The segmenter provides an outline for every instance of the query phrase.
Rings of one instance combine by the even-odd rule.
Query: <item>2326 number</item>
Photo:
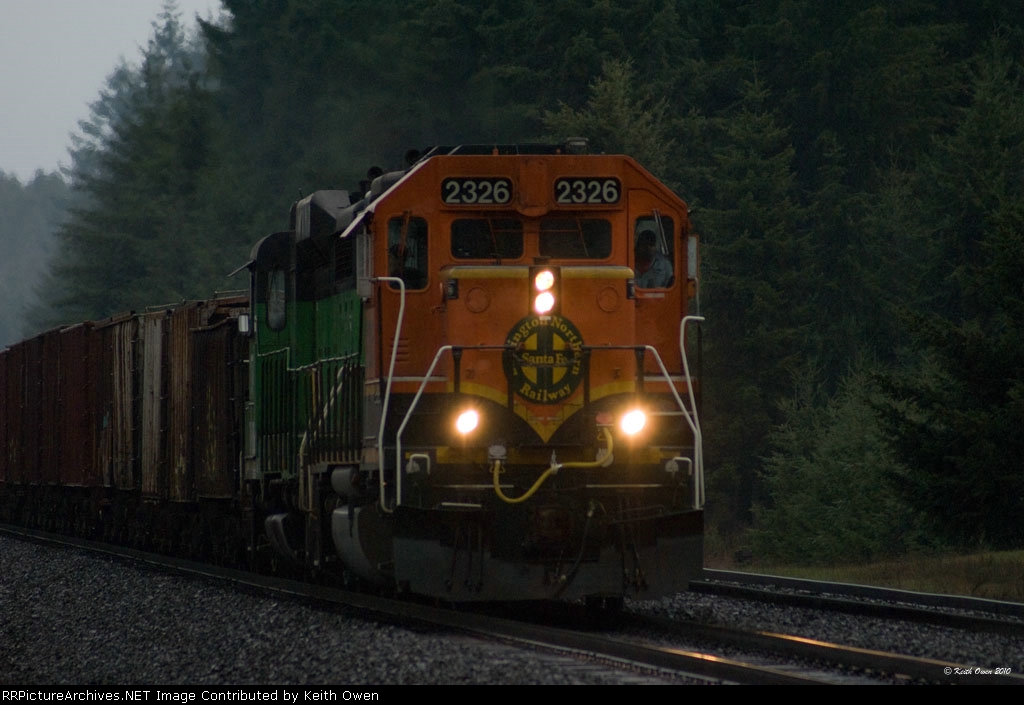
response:
[[[618,203],[621,197],[621,185],[618,179],[609,177],[607,178],[562,178],[555,181],[555,199],[558,204],[611,204]]]
[[[505,178],[447,178],[442,183],[442,199],[445,204],[500,205],[510,203],[512,196],[512,185],[510,180]]]

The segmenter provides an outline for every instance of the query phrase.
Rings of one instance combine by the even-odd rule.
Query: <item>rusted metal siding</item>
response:
[[[23,415],[22,420],[22,481],[28,484],[39,484],[42,480],[40,469],[40,452],[44,442],[42,431],[44,419],[43,377],[42,373],[44,361],[44,345],[42,336],[37,336],[24,342],[24,384],[22,390]]]
[[[195,395],[193,410],[194,460],[196,491],[199,498],[231,498],[237,486],[237,471],[240,455],[240,431],[244,409],[245,372],[237,327],[234,320],[227,320],[217,325],[195,331],[193,336],[194,358],[202,362],[194,366],[193,388]]]
[[[6,407],[6,441],[7,481],[13,484],[23,482],[25,477],[24,466],[24,360],[25,346],[23,342],[6,350],[6,373],[4,402]]]
[[[97,401],[100,416],[97,423],[99,428],[96,450],[96,464],[104,485],[127,491],[137,487],[135,471],[138,429],[134,412],[137,386],[134,382],[136,370],[135,341],[138,322],[134,316],[124,316],[106,321],[97,329],[98,341],[97,367],[98,378]]]
[[[42,334],[42,358],[37,369],[41,378],[40,385],[42,396],[40,402],[41,424],[39,431],[39,456],[38,479],[43,484],[55,485],[60,483],[60,471],[59,466],[61,454],[60,444],[61,438],[61,395],[59,370],[60,366],[60,330],[52,330]]]
[[[173,501],[183,502],[194,499],[194,488],[192,460],[192,436],[193,379],[192,370],[193,358],[192,341],[193,331],[199,324],[202,312],[200,304],[188,304],[172,311],[169,320],[167,373],[168,377],[167,432],[166,442],[168,479],[168,497]],[[198,355],[195,360],[200,366],[212,363]]]
[[[90,487],[105,486],[127,491],[140,491],[145,498],[189,503],[200,498],[229,499],[237,494],[242,424],[248,381],[246,339],[237,329],[236,315],[248,309],[245,297],[235,299],[187,304],[170,311],[124,316],[50,331],[0,351],[0,482],[11,484],[58,484]]]
[[[91,325],[88,337],[88,355],[91,370],[89,374],[92,385],[89,401],[91,412],[90,418],[92,442],[91,447],[92,456],[89,463],[89,472],[87,484],[92,487],[108,486],[111,484],[107,475],[106,468],[101,462],[100,446],[105,420],[106,406],[104,392],[108,385],[105,381],[110,375],[110,370],[102,366],[104,359],[103,347],[104,338],[97,326]]]
[[[141,407],[141,487],[143,496],[166,499],[168,486],[165,457],[165,427],[166,421],[165,358],[167,322],[168,317],[166,312],[141,315],[139,333],[141,352],[141,386],[139,403]]]
[[[59,362],[56,368],[47,373],[58,375],[57,435],[59,439],[58,473],[61,484],[73,486],[90,486],[98,484],[94,469],[95,419],[95,384],[92,379],[100,371],[94,367],[90,352],[92,325],[87,323],[61,330],[58,337],[59,349]]]

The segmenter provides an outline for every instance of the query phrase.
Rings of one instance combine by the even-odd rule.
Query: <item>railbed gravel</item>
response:
[[[0,686],[65,685],[298,685],[371,686],[417,684],[580,684],[662,683],[658,676],[635,675],[594,664],[582,664],[570,658],[485,641],[451,633],[409,629],[234,588],[206,579],[151,569],[79,551],[0,537]]]
[[[422,684],[602,684],[679,682],[656,674],[636,675],[543,652],[498,644],[441,631],[411,629],[237,589],[205,579],[141,567],[72,549],[50,547],[0,536],[0,685],[331,685],[348,686]],[[1011,667],[1016,675],[1024,672],[1024,639],[884,621],[691,593],[682,593],[659,601],[627,602],[627,609],[714,624],[798,634],[809,638],[933,658],[974,667]]]

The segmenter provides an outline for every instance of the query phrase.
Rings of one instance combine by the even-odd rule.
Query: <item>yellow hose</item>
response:
[[[546,470],[528,491],[518,498],[512,498],[505,495],[501,489],[499,479],[501,468],[501,461],[494,461],[492,465],[493,481],[495,491],[498,497],[507,503],[514,504],[523,502],[530,498],[543,484],[549,476],[557,473],[559,466],[553,465]]]
[[[531,488],[518,498],[512,498],[505,495],[500,486],[501,460],[493,461],[491,467],[494,488],[497,496],[506,503],[513,504],[524,502],[537,492],[550,476],[554,475],[562,468],[588,468],[607,467],[613,460],[612,450],[613,446],[612,436],[603,427],[600,432],[607,444],[607,452],[593,461],[579,461],[563,463],[552,462],[551,466],[541,475]]]
[[[558,467],[573,468],[588,468],[607,467],[613,460],[613,441],[611,433],[605,428],[601,428],[599,434],[599,440],[602,435],[607,445],[605,455],[599,457],[593,461],[580,461],[558,464]]]

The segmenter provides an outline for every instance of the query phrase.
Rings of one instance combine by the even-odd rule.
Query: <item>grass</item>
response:
[[[1010,551],[960,555],[911,557],[860,565],[817,567],[748,564],[743,566],[727,565],[709,558],[707,567],[737,570],[801,578],[871,585],[900,589],[976,597],[1024,603],[1024,551]]]

